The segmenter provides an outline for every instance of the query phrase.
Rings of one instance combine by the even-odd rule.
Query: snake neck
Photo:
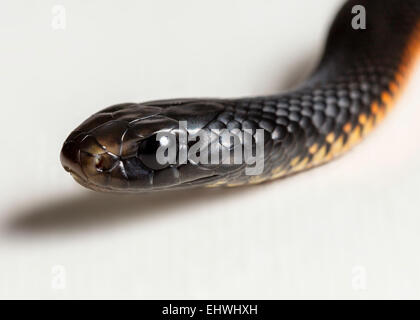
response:
[[[306,82],[293,91],[267,97],[237,100],[234,107],[228,106],[221,119],[231,117],[236,121],[251,122],[255,128],[261,128],[271,133],[271,140],[266,146],[266,156],[264,174],[249,177],[241,176],[234,181],[228,176],[211,186],[227,185],[234,186],[260,182],[286,176],[325,163],[342,154],[360,142],[384,117],[393,107],[407,80],[418,55],[420,40],[420,1],[380,1],[366,0],[364,1],[349,1],[342,7],[330,29],[323,56],[318,66]],[[352,22],[355,16],[352,10],[357,5],[362,5],[366,13],[366,29],[353,29]]]

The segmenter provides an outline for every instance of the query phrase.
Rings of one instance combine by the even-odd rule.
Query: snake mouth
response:
[[[87,179],[85,175],[82,176],[71,168],[65,165],[63,165],[63,167],[66,171],[70,173],[70,174],[76,182],[85,187],[94,191],[110,192],[115,190],[112,189],[108,187],[98,185],[98,184],[93,183]]]
[[[182,165],[166,165],[160,168],[151,168],[152,165],[146,156],[150,156],[155,155],[155,149],[150,150],[142,143],[137,152],[126,157],[113,153],[105,147],[100,146],[92,136],[87,134],[78,136],[75,140],[71,139],[65,142],[62,148],[60,157],[62,165],[66,171],[70,173],[76,182],[85,187],[95,191],[128,193],[137,192],[144,192],[164,190],[170,187],[174,189],[179,189],[191,187],[198,185],[204,185],[212,183],[220,177],[214,170],[189,163]],[[148,138],[141,141],[148,141]]]
[[[61,153],[61,162],[64,169],[69,172],[76,182],[85,187],[94,191],[109,192],[121,192],[126,193],[139,192],[139,186],[143,192],[165,190],[168,183],[175,189],[179,189],[191,187],[198,184],[209,183],[218,178],[218,176],[209,171],[207,176],[203,174],[208,170],[201,171],[197,177],[197,169],[187,166],[181,169],[182,181],[179,178],[179,173],[175,174],[174,171],[178,171],[178,169],[161,170],[153,171],[152,175],[147,177],[146,181],[140,180],[138,186],[135,181],[131,181],[119,172],[115,172],[119,176],[118,180],[121,185],[114,185],[116,181],[114,180],[114,184],[110,184],[110,179],[116,178],[113,174],[114,170],[119,170],[121,165],[129,176],[131,170],[139,170],[137,162],[132,164],[130,160],[117,158],[108,164],[106,164],[107,156],[103,159],[104,155],[92,155],[80,150],[75,142],[69,141],[64,144]],[[92,175],[90,171],[97,170],[96,175]],[[105,170],[107,165],[109,165],[109,169]],[[91,165],[85,165],[88,161]],[[178,177],[174,182],[175,176]]]

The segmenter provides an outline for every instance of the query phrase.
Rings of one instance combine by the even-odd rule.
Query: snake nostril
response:
[[[95,156],[95,166],[97,171],[100,172],[108,172],[115,168],[118,164],[118,159],[116,156],[112,155],[109,153],[103,153],[105,154],[100,154]]]
[[[101,172],[104,171],[103,164],[103,158],[104,157],[98,156],[96,157],[95,158],[95,164],[97,171]]]

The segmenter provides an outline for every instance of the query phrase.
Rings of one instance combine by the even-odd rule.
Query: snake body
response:
[[[64,167],[80,184],[98,191],[125,192],[138,192],[200,186],[234,186],[257,183],[287,176],[323,164],[344,153],[364,138],[384,117],[392,107],[412,68],[420,41],[420,0],[352,0],[346,2],[337,15],[331,27],[321,61],[308,80],[294,90],[276,95],[235,99],[183,99],[121,104],[109,107],[91,116],[70,134],[63,146],[61,153],[61,161]],[[161,166],[155,160],[157,144],[156,133],[162,131],[177,131],[179,121],[187,121],[187,131],[225,129],[232,131],[236,129],[264,129],[264,171],[256,176],[245,175],[245,164],[202,165],[191,162]],[[353,30],[352,21],[354,14],[351,9],[360,4],[366,9],[367,24],[365,29]]]

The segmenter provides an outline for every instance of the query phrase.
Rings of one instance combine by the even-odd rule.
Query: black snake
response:
[[[73,131],[64,143],[61,154],[61,162],[79,183],[94,190],[117,192],[137,192],[199,186],[234,186],[261,182],[286,176],[327,162],[348,150],[366,136],[391,108],[407,78],[412,67],[420,41],[420,0],[352,0],[346,2],[338,14],[330,30],[322,59],[310,78],[295,90],[274,95],[232,99],[185,99],[158,101],[142,103],[125,103],[109,107],[93,115]],[[263,129],[264,170],[256,176],[245,174],[246,164],[211,164],[204,165],[192,161],[162,165],[156,161],[156,152],[161,143],[156,138],[156,134],[163,131],[176,133],[180,121],[187,121],[187,132],[191,133],[199,129],[209,132],[216,129],[227,129],[227,131]],[[366,9],[366,28],[354,29],[352,25],[354,14],[352,10],[356,4]],[[219,141],[220,149],[231,147]]]

